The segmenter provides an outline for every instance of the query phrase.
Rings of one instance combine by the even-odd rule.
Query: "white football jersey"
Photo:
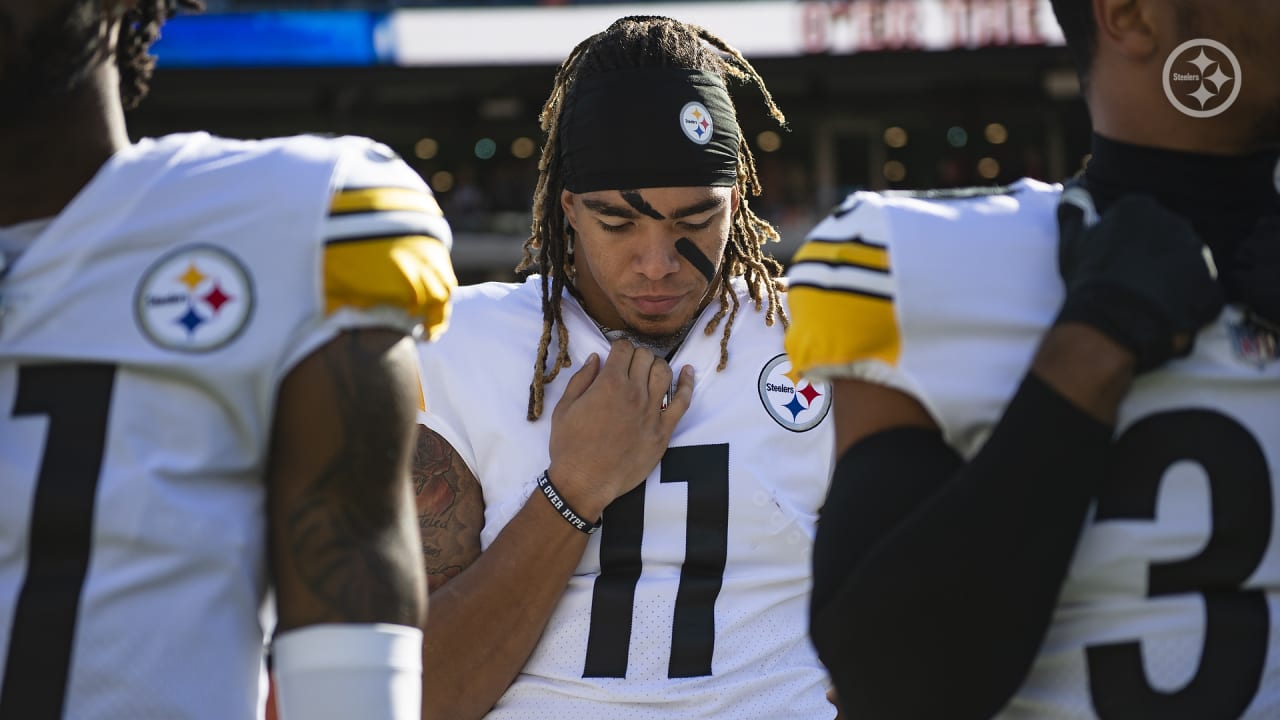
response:
[[[293,365],[344,329],[377,325],[442,327],[454,278],[448,258],[449,229],[422,180],[383,146],[358,138],[296,138],[246,143],[193,134],[142,141],[115,154],[71,203],[14,258],[0,283],[0,573],[0,717],[235,720],[262,717],[264,632],[258,616],[267,591],[264,469],[277,389]]]
[[[673,370],[692,365],[696,375],[692,405],[677,427],[665,457],[642,485],[611,504],[526,666],[492,712],[490,718],[710,718],[833,718],[834,708],[825,698],[826,676],[806,635],[815,518],[827,490],[834,445],[827,384],[790,381],[780,322],[769,328],[742,290],[742,306],[730,337],[728,367],[717,373],[722,327],[709,336],[703,332],[717,304],[706,310],[671,360]],[[547,464],[551,414],[570,377],[592,352],[607,358],[609,343],[576,301],[566,295],[562,306],[573,364],[546,388],[545,413],[536,423],[526,421],[527,392],[542,326],[539,277],[518,285],[493,283],[459,289],[454,308],[454,329],[439,342],[420,348],[427,408],[422,421],[449,441],[481,482],[486,506],[482,546],[487,547],[528,500]]]
[[[1280,477],[1280,369],[1274,336],[1245,321],[1239,309],[1230,307],[1200,333],[1192,355],[1138,378],[1120,410],[1114,459],[1085,528],[1047,637],[1025,683],[999,717],[1008,719],[1184,719],[1280,717],[1280,622],[1280,545],[1273,520]],[[1061,188],[1023,180],[1004,191],[962,197],[855,194],[813,232],[794,260],[789,298],[794,320],[786,347],[807,377],[851,377],[899,388],[923,402],[953,446],[970,458],[978,451],[1023,378],[1043,333],[1053,324],[1065,292],[1057,272],[1056,208]]]

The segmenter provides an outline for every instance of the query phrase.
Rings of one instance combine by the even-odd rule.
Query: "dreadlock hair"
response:
[[[149,53],[152,44],[159,38],[162,25],[181,8],[196,12],[202,11],[204,7],[202,0],[142,0],[135,8],[127,11],[123,18],[117,49],[117,64],[120,76],[120,88],[122,104],[127,109],[133,109],[142,101],[148,92],[156,61]]]
[[[674,68],[714,72],[728,85],[729,79],[752,84],[762,93],[768,114],[785,128],[785,119],[759,75],[738,50],[703,28],[660,16],[632,16],[621,18],[604,30],[577,45],[558,69],[551,93],[538,118],[547,137],[539,163],[540,174],[534,197],[532,227],[517,272],[538,272],[541,276],[543,328],[529,392],[527,419],[532,422],[542,415],[545,385],[555,379],[562,368],[570,367],[568,331],[561,316],[562,292],[575,290],[565,282],[573,277],[572,228],[567,226],[560,198],[564,187],[560,159],[560,118],[580,79],[604,72],[634,68]],[[758,312],[767,299],[766,324],[772,325],[775,318],[788,325],[777,282],[783,266],[762,250],[765,242],[780,240],[777,231],[749,208],[748,197],[758,197],[762,192],[753,157],[746,139],[739,138],[736,188],[741,200],[732,218],[729,239],[719,271],[719,309],[704,330],[710,336],[724,319],[718,370],[725,369],[728,359],[728,340],[740,305],[730,279],[742,276]],[[557,334],[559,353],[548,370],[547,361],[553,326]]]

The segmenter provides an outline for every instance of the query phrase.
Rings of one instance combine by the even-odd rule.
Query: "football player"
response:
[[[747,204],[761,191],[726,83],[740,79],[762,92],[772,118],[783,120],[759,77],[742,56],[707,31],[665,18],[627,17],[580,44],[562,64],[541,118],[547,136],[524,267],[537,272],[521,284],[488,283],[458,290],[454,331],[420,352],[428,388],[417,466],[423,545],[432,592],[432,614],[425,631],[425,717],[488,718],[832,718],[836,711],[825,698],[826,676],[804,632],[816,509],[825,493],[832,449],[826,386],[788,380],[777,264],[761,248],[777,235]]]
[[[838,462],[816,542],[811,634],[833,677],[844,712],[858,718],[1198,719],[1280,717],[1280,565],[1274,516],[1280,470],[1280,364],[1276,356],[1277,213],[1280,82],[1270,75],[1279,64],[1280,5],[1268,0],[1054,0],[1055,11],[1078,61],[1095,130],[1092,162],[1068,190],[1025,179],[1007,188],[921,195],[856,193],[813,231],[791,271],[789,352],[804,377],[835,379]]]
[[[264,629],[259,612],[272,587],[278,611],[273,650],[283,718],[416,718],[419,714],[421,629],[426,604],[409,477],[418,389],[412,328],[441,332],[454,279],[448,255],[450,231],[424,182],[385,147],[361,138],[233,141],[198,133],[129,142],[122,112],[145,94],[153,63],[146,50],[178,3],[156,0],[0,0],[0,453],[0,718],[181,718],[219,720],[260,718],[264,710]]]

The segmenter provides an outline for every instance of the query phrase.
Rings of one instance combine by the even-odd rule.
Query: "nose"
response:
[[[675,245],[676,238],[670,236],[669,231],[655,229],[644,237],[638,245],[633,261],[634,271],[650,280],[659,280],[680,271],[680,257]]]

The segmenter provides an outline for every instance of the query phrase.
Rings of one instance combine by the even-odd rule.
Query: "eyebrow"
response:
[[[583,198],[582,200],[583,204],[587,209],[600,215],[630,219],[635,219],[639,217],[637,213],[629,207],[618,205],[595,199]]]
[[[672,218],[681,218],[702,213],[711,210],[718,209],[724,205],[724,197],[716,195],[699,202],[678,209],[672,213]]]
[[[636,219],[641,216],[630,207],[616,204],[601,200],[588,198],[582,198],[583,205],[589,210],[601,215],[629,219]],[[678,209],[672,213],[671,218],[678,219],[717,209],[723,206],[725,201],[723,197],[717,195]]]

